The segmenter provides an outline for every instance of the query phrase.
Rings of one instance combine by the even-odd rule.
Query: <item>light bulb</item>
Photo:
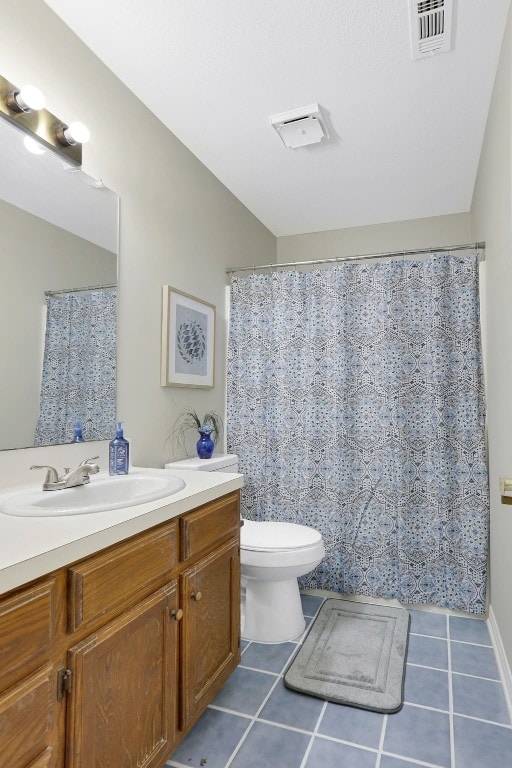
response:
[[[18,93],[14,97],[17,104],[22,111],[30,111],[35,110],[37,111],[43,109],[45,104],[45,98],[40,89],[32,85],[24,85]]]
[[[83,144],[88,142],[90,138],[90,131],[82,122],[73,122],[63,129],[63,136],[70,145],[74,145],[78,143]]]
[[[27,150],[32,153],[38,155],[44,154],[45,150],[43,146],[36,140],[29,136],[25,136],[23,140],[24,145]]]

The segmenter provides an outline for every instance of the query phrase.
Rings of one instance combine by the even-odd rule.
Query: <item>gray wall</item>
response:
[[[0,409],[0,449],[33,446],[35,427],[38,418],[45,322],[45,291],[116,282],[117,256],[87,241],[7,203],[0,201],[0,256],[2,295],[0,303],[0,359],[2,363],[2,373]]]
[[[300,261],[318,258],[334,258],[338,256],[346,256],[415,248],[457,244],[469,242],[471,235],[470,217],[468,213],[451,215],[338,230],[333,230],[278,238],[277,245],[278,262]]]
[[[486,342],[487,348],[486,375],[490,479],[491,489],[491,544],[490,553],[491,575],[491,604],[509,662],[512,667],[512,600],[511,596],[512,576],[512,507],[500,504],[499,477],[512,477],[512,231],[511,156],[512,22],[509,14],[488,120],[471,210],[473,238],[486,239],[486,259],[484,265],[484,293],[486,301]]]
[[[189,404],[201,411],[212,409],[225,411],[226,287],[225,266],[271,262],[276,258],[276,238],[198,161],[70,31],[41,0],[3,0],[0,33],[0,72],[15,84],[34,83],[45,92],[48,109],[66,121],[80,119],[89,126],[93,139],[84,149],[83,169],[121,195],[118,403],[118,415],[125,423],[126,433],[131,439],[134,464],[159,467],[172,453],[166,442],[169,430],[180,409]],[[215,388],[211,390],[160,387],[161,293],[165,283],[217,305],[217,318]]]

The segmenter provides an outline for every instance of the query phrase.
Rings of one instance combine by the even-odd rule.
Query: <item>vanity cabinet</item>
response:
[[[62,764],[63,708],[55,696],[56,688],[57,670],[62,661],[62,656],[56,648],[58,637],[64,630],[63,604],[65,597],[62,578],[55,577],[45,579],[0,600],[0,737],[1,763],[12,768],[56,768]]]
[[[186,733],[240,662],[240,636],[239,493],[234,492],[87,558],[0,599],[0,741],[3,761],[11,768],[104,768],[112,766],[135,768],[161,768]]]

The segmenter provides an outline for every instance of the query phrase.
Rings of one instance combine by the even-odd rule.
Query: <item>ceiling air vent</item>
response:
[[[318,104],[312,104],[308,106],[269,116],[270,123],[280,137],[285,147],[295,149],[312,144],[318,143],[329,136]]]
[[[451,34],[453,7],[453,0],[409,0],[411,37],[411,42],[413,59],[420,59],[451,50]]]

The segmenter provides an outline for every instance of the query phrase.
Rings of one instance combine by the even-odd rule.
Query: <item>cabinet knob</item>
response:
[[[183,615],[183,610],[181,609],[174,609],[171,613],[172,617],[173,616],[176,621],[180,621],[182,619]]]
[[[190,596],[191,596],[191,598],[197,602],[201,600],[202,596],[201,590],[196,592],[192,592]]]

